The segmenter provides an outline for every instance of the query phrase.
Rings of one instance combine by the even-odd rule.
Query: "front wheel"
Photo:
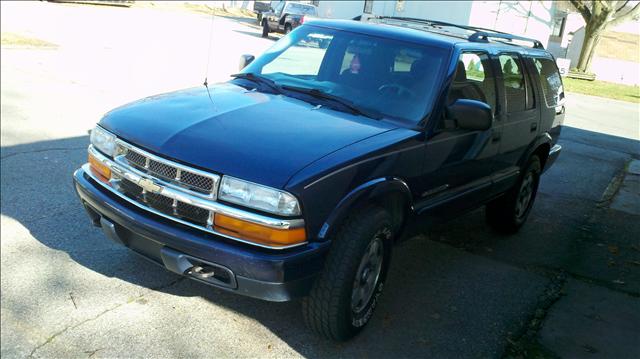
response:
[[[285,27],[284,32],[285,34],[289,34],[292,30],[292,26],[290,24],[286,24]]]
[[[320,335],[333,340],[345,340],[351,338],[364,328],[372,316],[383,287],[390,261],[393,227],[391,217],[384,209],[372,206],[361,211],[355,216],[348,219],[335,236],[333,246],[328,255],[323,272],[319,275],[309,296],[303,299],[303,315],[307,326]]]
[[[532,208],[537,193],[541,171],[541,165],[539,157],[533,154],[529,159],[522,175],[519,181],[511,190],[501,197],[489,203],[486,209],[486,215],[487,221],[492,228],[499,232],[507,234],[512,234],[518,231],[525,222]]]

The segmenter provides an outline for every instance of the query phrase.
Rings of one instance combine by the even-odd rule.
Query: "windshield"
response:
[[[386,117],[410,121],[416,123],[423,119],[431,110],[433,101],[448,54],[444,49],[343,31],[307,25],[303,25],[279,41],[242,71],[262,76],[285,88],[296,88],[313,89],[343,99],[348,103],[368,113],[378,113]],[[289,92],[284,91],[285,95],[293,95]]]

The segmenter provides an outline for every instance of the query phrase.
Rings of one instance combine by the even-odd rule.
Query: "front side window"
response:
[[[525,76],[521,60],[517,55],[503,54],[499,56],[500,66],[502,72],[503,82],[505,88],[507,112],[520,112],[534,107],[533,94],[530,82],[525,80]]]
[[[544,58],[534,58],[534,63],[541,86],[546,105],[549,107],[553,107],[557,106],[560,100],[564,96],[564,92],[561,77],[555,64],[552,60]]]
[[[458,60],[456,72],[454,76],[454,80],[449,91],[447,102],[450,105],[458,99],[470,99],[480,101],[489,104],[494,111],[496,104],[495,80],[492,72],[489,58],[487,53],[471,52],[461,54]]]
[[[242,73],[253,73],[267,78],[286,90],[282,94],[300,98],[299,94],[288,91],[292,87],[317,90],[341,99],[354,106],[383,116],[417,123],[430,113],[435,95],[442,81],[444,64],[448,62],[449,53],[446,49],[384,38],[308,25],[303,25],[279,41],[274,46],[244,69]]]

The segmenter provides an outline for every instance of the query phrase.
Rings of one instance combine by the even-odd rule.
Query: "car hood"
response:
[[[392,124],[325,108],[317,109],[311,104],[289,97],[246,90],[230,83],[212,86],[209,91],[204,87],[185,90],[149,97],[112,110],[103,117],[100,124],[124,140],[155,154],[192,166],[278,188],[283,188],[291,176],[309,164],[330,153],[372,136],[394,129]]]

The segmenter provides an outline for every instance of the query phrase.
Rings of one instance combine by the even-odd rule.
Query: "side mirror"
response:
[[[255,58],[255,56],[247,54],[243,55],[241,55],[239,63],[239,70],[241,70],[251,63]]]
[[[479,130],[483,131],[491,128],[492,122],[492,114],[491,107],[487,104],[481,101],[466,99],[458,99],[451,105],[447,107],[447,117],[456,121],[459,128],[470,130]]]

